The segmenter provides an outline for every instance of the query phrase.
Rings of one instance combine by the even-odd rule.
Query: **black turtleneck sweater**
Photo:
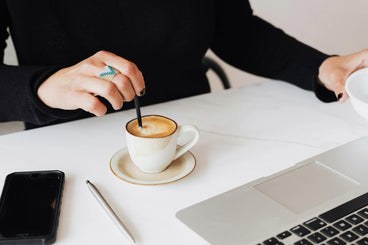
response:
[[[189,0],[180,2],[167,0],[157,1],[137,0],[133,1],[121,0],[97,0],[93,1],[81,0],[0,0],[0,60],[3,61],[5,43],[10,31],[18,58],[19,66],[0,65],[0,121],[11,121],[15,120],[26,121],[27,128],[84,118],[92,115],[81,110],[68,111],[49,108],[38,99],[36,92],[41,83],[58,69],[72,65],[92,55],[100,50],[110,51],[135,63],[143,73],[146,84],[146,95],[141,98],[142,105],[166,101],[209,92],[209,87],[201,61],[209,47],[223,60],[236,67],[248,72],[270,78],[287,81],[305,89],[314,90],[319,98],[324,101],[336,100],[332,93],[319,86],[315,82],[319,66],[328,56],[301,43],[270,24],[253,15],[248,1],[222,0]],[[124,109],[131,108],[133,103],[125,103]],[[109,112],[113,111],[109,105]]]

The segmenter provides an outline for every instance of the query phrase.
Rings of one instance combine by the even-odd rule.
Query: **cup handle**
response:
[[[178,129],[178,138],[186,132],[193,132],[194,134],[193,138],[187,143],[184,145],[177,148],[175,156],[173,160],[175,160],[180,157],[185,153],[197,143],[199,139],[199,130],[196,126],[192,125],[180,125]]]

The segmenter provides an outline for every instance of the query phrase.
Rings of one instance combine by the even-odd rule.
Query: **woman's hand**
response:
[[[318,77],[325,87],[330,90],[334,92],[339,102],[342,103],[346,101],[349,96],[345,90],[345,82],[349,75],[355,71],[364,67],[368,67],[368,49],[359,52],[344,56],[336,56],[328,58],[322,63],[319,69],[319,73]]]
[[[144,90],[145,86],[143,76],[135,64],[127,60],[109,52],[103,51],[99,51],[94,55],[73,66],[62,69],[50,76],[38,89],[37,94],[43,103],[52,108],[57,108],[67,110],[72,110],[80,108],[98,116],[104,115],[108,109],[95,95],[101,96],[108,100],[112,107],[116,110],[120,109],[123,105],[123,101],[130,101],[134,98],[136,94],[140,96],[144,94]],[[97,77],[107,64],[120,73],[115,75],[111,82]]]

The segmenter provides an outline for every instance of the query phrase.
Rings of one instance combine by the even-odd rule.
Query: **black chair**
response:
[[[220,79],[224,88],[224,89],[228,89],[231,87],[228,79],[227,76],[221,66],[214,60],[206,56],[202,58],[202,64],[203,64],[206,70],[206,72],[210,69],[212,69],[217,75]]]

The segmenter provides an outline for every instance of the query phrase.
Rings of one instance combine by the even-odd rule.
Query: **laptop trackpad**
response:
[[[262,183],[253,187],[295,213],[300,213],[305,211],[333,198],[352,190],[352,189],[360,184],[358,182],[323,164],[318,162],[313,162],[308,164]]]

